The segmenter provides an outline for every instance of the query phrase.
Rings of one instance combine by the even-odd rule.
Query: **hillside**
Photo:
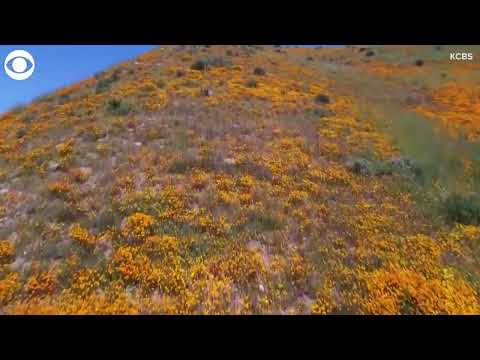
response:
[[[455,46],[374,46],[315,49],[278,48],[274,46],[164,46],[0,116],[0,313],[12,314],[480,314],[480,200],[478,196],[480,177],[480,65],[477,61],[452,63],[447,56]]]

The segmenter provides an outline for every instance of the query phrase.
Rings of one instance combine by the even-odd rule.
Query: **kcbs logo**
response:
[[[466,53],[458,52],[456,53],[450,53],[450,60],[453,61],[472,61],[473,59],[473,54],[471,53]]]
[[[16,80],[25,80],[29,78],[33,73],[35,69],[35,61],[32,55],[28,52],[24,50],[14,50],[8,54],[4,62],[4,68],[5,72],[11,79]]]

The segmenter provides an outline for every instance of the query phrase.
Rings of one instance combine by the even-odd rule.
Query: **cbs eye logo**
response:
[[[4,69],[6,73],[11,79],[16,80],[25,80],[29,78],[33,73],[35,68],[35,62],[33,56],[28,52],[24,50],[14,50],[8,54],[5,60],[4,65]]]

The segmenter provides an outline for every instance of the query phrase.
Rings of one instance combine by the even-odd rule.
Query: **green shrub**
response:
[[[196,70],[201,71],[206,70],[208,66],[208,64],[207,60],[203,59],[199,60],[197,60],[191,67],[192,70]]]
[[[256,80],[252,79],[251,79],[247,81],[245,85],[250,88],[254,88],[258,87],[258,84]]]
[[[61,105],[66,103],[70,101],[71,99],[71,95],[69,94],[61,94],[63,95],[59,96],[58,100],[58,104],[60,104]]]
[[[168,173],[179,174],[184,174],[196,167],[198,167],[199,163],[196,159],[186,156],[184,157],[176,160],[172,162],[169,166],[167,170]]]
[[[99,214],[95,217],[94,224],[95,228],[100,232],[107,230],[112,227],[116,224],[116,219],[115,215],[111,209],[107,208],[99,212]]]
[[[67,257],[70,252],[70,246],[62,242],[58,242],[50,241],[51,242],[46,242],[42,245],[38,251],[39,257],[44,260],[48,260],[62,258]]]
[[[19,139],[24,137],[27,133],[27,129],[25,128],[21,128],[17,131],[16,135],[17,139],[18,137]]]
[[[314,111],[308,111],[314,114],[313,115],[318,117],[321,118],[322,118],[333,115],[331,114],[333,113],[329,110],[322,108],[316,108],[312,110]]]
[[[281,228],[281,222],[277,218],[272,215],[264,214],[265,215],[260,215],[253,219],[252,225],[259,231],[261,232],[265,232],[277,230]]]
[[[265,76],[266,74],[266,70],[260,67],[256,67],[254,70],[254,75],[261,76]]]
[[[247,230],[254,231],[257,233],[270,232],[278,230],[282,228],[282,224],[279,218],[274,215],[256,212],[257,211],[253,211],[248,214],[248,219],[246,223],[236,226],[234,230],[239,231]]]
[[[164,88],[166,85],[165,81],[161,79],[160,79],[156,81],[156,84],[158,88]]]
[[[420,59],[418,60],[416,60],[415,63],[416,66],[420,67],[424,65],[424,61]]]
[[[191,79],[187,79],[181,84],[184,86],[190,88],[194,88],[199,87],[199,83],[196,81]]]
[[[144,92],[152,92],[156,90],[156,83],[155,85],[153,84],[146,84],[141,87],[141,90]]]
[[[209,66],[214,67],[227,67],[232,65],[231,61],[226,59],[222,57],[215,57],[210,59],[209,60]]]
[[[320,104],[329,104],[330,102],[330,98],[326,95],[322,94],[318,94],[315,98],[315,103]]]
[[[213,58],[206,58],[198,60],[191,66],[191,69],[201,71],[208,70],[209,67],[227,67],[232,65],[231,61],[227,60],[222,57],[215,57]]]
[[[41,215],[50,220],[62,223],[71,223],[77,220],[79,214],[77,210],[71,207],[65,202],[59,199],[55,199],[48,204],[41,212]]]
[[[35,114],[29,113],[27,113],[21,117],[21,121],[27,124],[28,124],[32,123],[35,119]]]
[[[106,107],[107,112],[113,115],[122,116],[129,114],[132,110],[133,106],[130,104],[126,102],[119,99],[111,99],[107,102]]]
[[[108,78],[99,79],[96,88],[96,93],[100,93],[105,91],[110,88],[112,84],[119,80],[119,76],[120,72],[118,69],[113,72],[111,76],[107,77]],[[97,78],[102,76],[104,74],[102,73],[98,75],[96,75]]]
[[[452,193],[444,200],[443,204],[443,210],[445,213],[448,220],[452,222],[456,222],[464,224],[469,224],[476,225],[480,224],[480,199],[478,195],[467,196],[456,193]]]
[[[26,106],[22,104],[18,104],[11,108],[10,111],[13,114],[18,114],[22,112],[26,109]]]

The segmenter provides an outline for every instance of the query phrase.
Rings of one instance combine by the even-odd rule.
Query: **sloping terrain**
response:
[[[480,314],[480,202],[478,195],[480,152],[477,141],[480,136],[480,67],[477,61],[457,63],[449,62],[450,46],[372,46],[331,49],[300,49],[269,46],[165,46],[3,115],[0,119],[0,313],[13,314]]]

